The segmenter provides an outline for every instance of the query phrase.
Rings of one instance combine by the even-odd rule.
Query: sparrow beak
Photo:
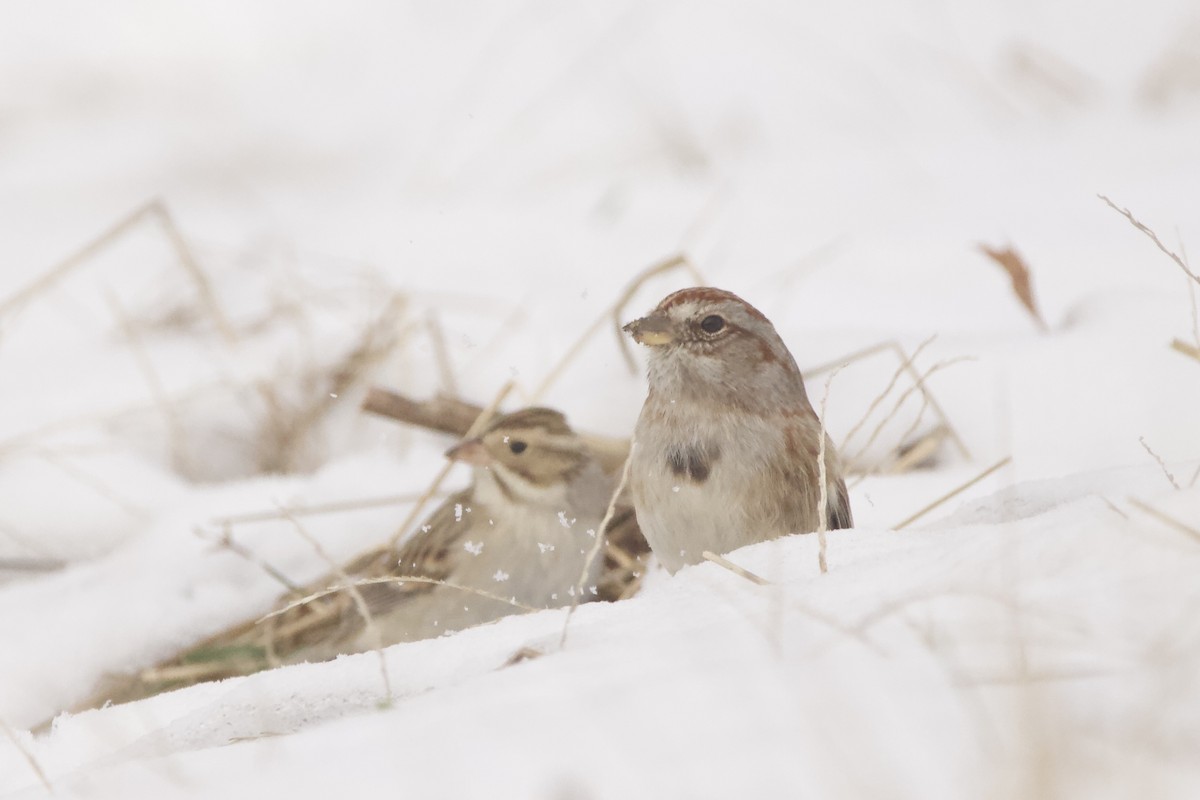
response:
[[[671,331],[672,325],[671,321],[667,316],[657,313],[653,313],[645,317],[633,321],[624,326],[622,330],[630,334],[638,343],[649,346],[663,346],[671,344],[675,339]]]
[[[444,454],[448,459],[477,466],[489,466],[492,462],[492,457],[488,452],[479,438],[465,440],[447,450]]]

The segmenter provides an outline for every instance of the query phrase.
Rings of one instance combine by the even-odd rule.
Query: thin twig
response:
[[[614,515],[618,501],[627,484],[632,459],[633,449],[636,445],[636,440],[631,445],[630,454],[627,458],[617,485],[614,490],[605,513],[595,533],[594,541],[587,555],[576,586],[571,605],[565,617],[559,643],[560,649],[565,646],[570,621],[583,598],[584,586],[594,561],[603,547],[606,537],[606,530]]]
[[[484,411],[483,407],[455,397],[437,396],[429,400],[419,401],[381,387],[372,387],[361,405],[363,410],[398,421],[463,438],[473,423]],[[598,460],[606,473],[612,475],[620,470],[628,453],[628,440],[582,432],[578,432],[590,451]]]
[[[1130,517],[1110,500],[1106,497],[1100,496],[1103,501],[1113,512],[1126,519]]]
[[[902,445],[897,454],[890,463],[885,466],[884,471],[893,474],[900,474],[908,471],[932,456],[946,437],[947,433],[944,427],[938,426],[910,445]],[[920,420],[922,415],[918,414],[913,424],[900,441],[907,442]],[[923,404],[921,408],[922,412],[927,406]]]
[[[1167,525],[1186,534],[1200,543],[1200,530],[1193,527],[1131,496],[1126,499],[1132,506],[1157,519]]]
[[[334,573],[342,582],[342,587],[349,593],[356,608],[363,620],[372,643],[372,648],[377,655],[385,694],[385,702],[390,704],[394,698],[386,658],[383,652],[383,635],[371,612],[370,608],[355,582],[337,561],[333,559],[316,538],[311,535],[295,517],[285,514],[285,518],[292,524],[299,535],[310,543],[316,553],[330,566]]]
[[[360,407],[365,411],[395,420],[460,437],[464,436],[470,427],[483,411],[482,407],[455,397],[438,395],[428,400],[419,401],[380,387],[370,387]]]
[[[38,294],[50,288],[67,274],[96,255],[137,225],[149,212],[154,201],[144,204],[114,224],[74,253],[64,259],[48,271],[0,302],[0,316],[20,307]]]
[[[1155,460],[1162,471],[1171,484],[1176,490],[1180,490],[1181,487],[1171,472],[1170,472],[1162,458],[1150,447],[1143,437],[1139,436],[1138,441],[1150,456]]]
[[[770,582],[754,573],[730,561],[721,555],[706,550],[702,552],[702,558],[715,564],[737,575],[742,578],[760,586],[769,586]]]
[[[53,794],[54,789],[45,772],[35,757],[18,738],[15,732],[6,721],[0,718],[0,726],[4,731],[7,737],[26,761],[41,783],[47,791]]]
[[[237,343],[238,337],[235,330],[220,306],[210,280],[197,261],[183,237],[168,208],[160,198],[156,198],[147,205],[147,211],[157,217],[181,264],[193,279],[199,292],[201,303],[208,313],[226,344],[232,345]]]
[[[1007,456],[991,466],[970,480],[935,500],[893,527],[893,531],[903,529],[937,507],[973,486],[1012,461],[1012,456]]]
[[[292,581],[279,570],[258,556],[248,548],[233,539],[230,525],[224,524],[220,535],[216,537],[211,536],[201,528],[195,528],[193,532],[198,537],[212,542],[219,547],[230,551],[258,567],[273,579],[295,594],[301,593],[303,589]]]
[[[1188,278],[1200,286],[1200,276],[1190,270],[1181,257],[1169,249],[1163,244],[1154,231],[1134,217],[1132,213],[1127,209],[1119,207],[1105,195],[1099,194],[1097,196],[1109,206],[1127,219],[1134,227],[1145,235],[1155,244],[1158,249],[1176,263]]]

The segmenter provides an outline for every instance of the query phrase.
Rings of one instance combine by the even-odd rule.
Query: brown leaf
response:
[[[1003,268],[1010,278],[1014,293],[1042,330],[1047,331],[1048,327],[1039,310],[1033,294],[1030,272],[1022,257],[1010,245],[1003,248],[993,248],[985,244],[980,244],[980,250]]]

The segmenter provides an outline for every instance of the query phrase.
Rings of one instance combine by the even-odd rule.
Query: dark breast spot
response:
[[[713,464],[719,459],[720,451],[715,445],[702,446],[698,445],[683,445],[670,448],[667,454],[667,463],[672,473],[678,477],[686,477],[698,484],[703,483],[708,479]]]

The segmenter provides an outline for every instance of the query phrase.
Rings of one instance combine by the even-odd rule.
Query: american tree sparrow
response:
[[[796,362],[769,320],[753,306],[728,291],[700,286],[678,291],[664,298],[649,315],[625,325],[624,330],[649,349],[649,393],[637,422],[629,481],[638,523],[656,556],[670,572],[700,561],[705,550],[724,554],[744,545],[818,529],[820,422],[810,403]],[[825,449],[828,530],[853,526],[840,458],[827,437]]]

